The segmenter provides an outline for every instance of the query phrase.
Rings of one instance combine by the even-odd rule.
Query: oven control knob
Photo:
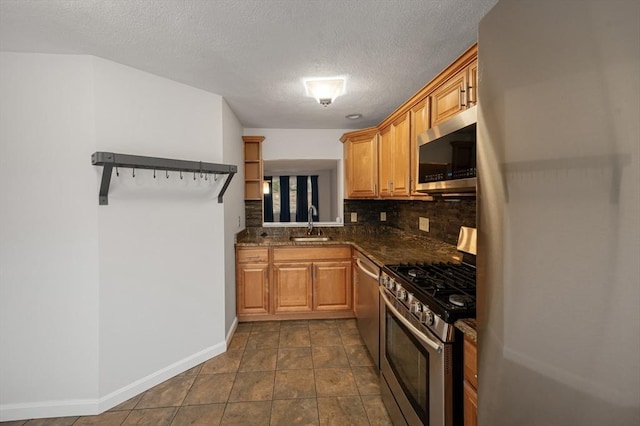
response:
[[[422,311],[422,306],[420,302],[414,301],[410,303],[410,310],[411,312],[419,317]]]
[[[398,290],[397,291],[397,299],[401,301],[405,301],[407,297],[407,293],[405,289],[400,286]]]
[[[422,322],[426,325],[430,326],[434,324],[434,314],[428,308],[424,307],[422,314]]]
[[[395,290],[395,280],[392,278],[390,278],[388,277],[385,283],[386,288],[392,291]]]

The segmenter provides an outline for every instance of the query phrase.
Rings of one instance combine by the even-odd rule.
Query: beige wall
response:
[[[640,222],[640,130],[640,76],[640,5],[637,1],[538,1],[502,0],[482,21],[479,30],[479,104],[478,145],[479,174],[479,312],[479,421],[481,426],[518,425],[627,425],[640,423]]]

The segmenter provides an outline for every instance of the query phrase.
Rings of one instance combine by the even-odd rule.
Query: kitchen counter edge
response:
[[[472,318],[465,319],[461,319],[456,321],[454,325],[459,330],[464,334],[464,336],[475,343],[477,343],[477,339],[476,320]]]
[[[366,256],[380,267],[393,264],[412,262],[420,263],[449,262],[459,263],[462,259],[455,246],[433,239],[425,239],[417,240],[413,238],[402,239],[402,244],[398,244],[399,235],[366,236],[360,237],[352,235],[341,238],[334,238],[330,241],[316,242],[300,242],[290,241],[288,237],[280,238],[271,236],[265,237],[245,237],[236,241],[236,247],[290,247],[350,245]]]

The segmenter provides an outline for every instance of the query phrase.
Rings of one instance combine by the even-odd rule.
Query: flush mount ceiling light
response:
[[[344,117],[351,120],[355,120],[358,119],[362,117],[362,114],[358,113],[353,113],[355,114],[349,114]]]
[[[319,103],[325,107],[332,103],[335,99],[337,97],[344,94],[345,86],[345,80],[342,78],[325,78],[321,79],[308,79],[304,80],[305,87],[307,92],[307,95],[315,98]]]

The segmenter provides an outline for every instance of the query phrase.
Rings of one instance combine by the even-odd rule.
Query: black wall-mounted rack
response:
[[[225,181],[218,195],[218,202],[222,204],[224,195],[234,175],[237,171],[237,166],[233,165],[221,164],[202,162],[133,155],[105,152],[94,152],[91,157],[92,164],[96,166],[103,166],[103,170],[99,195],[99,205],[108,205],[108,196],[112,172],[114,167],[137,169],[148,169],[166,171],[175,171],[191,173],[223,174],[227,176]]]

